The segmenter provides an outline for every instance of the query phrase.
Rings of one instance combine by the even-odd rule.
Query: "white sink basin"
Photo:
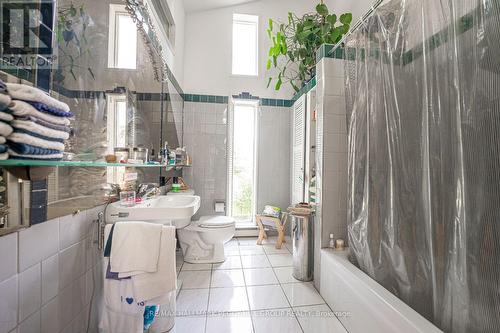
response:
[[[175,196],[160,196],[147,200],[132,207],[123,206],[121,202],[116,202],[109,205],[106,210],[106,223],[112,223],[120,221],[143,221],[164,224],[170,224],[174,220],[190,219],[198,210],[200,206],[200,197],[193,195],[177,195]]]

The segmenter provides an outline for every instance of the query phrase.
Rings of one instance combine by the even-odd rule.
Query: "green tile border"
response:
[[[191,94],[184,93],[182,96],[185,102],[205,103],[220,104],[227,104],[229,100],[228,96],[213,95],[195,94]],[[293,100],[285,99],[258,98],[257,96],[256,100],[260,100],[260,105],[263,106],[286,107],[291,107],[293,104]]]

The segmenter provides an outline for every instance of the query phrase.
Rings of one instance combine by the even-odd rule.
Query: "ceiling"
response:
[[[183,0],[186,13],[201,11],[219,8],[232,6],[257,1],[255,0]]]

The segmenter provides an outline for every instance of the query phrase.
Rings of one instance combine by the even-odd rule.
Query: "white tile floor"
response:
[[[221,264],[191,264],[182,262],[182,258],[178,258],[179,277],[183,282],[177,301],[177,315],[174,333],[264,333],[268,332],[277,333],[313,332],[318,333],[343,333],[347,332],[316,290],[311,283],[300,282],[292,277],[292,264],[291,245],[289,240],[281,249],[275,249],[274,245],[275,239],[271,238],[262,246],[256,245],[256,238],[235,238],[225,245],[227,260]]]

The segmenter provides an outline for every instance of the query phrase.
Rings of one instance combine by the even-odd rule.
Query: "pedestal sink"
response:
[[[200,206],[200,197],[193,195],[177,195],[175,196],[159,196],[147,200],[132,207],[126,207],[120,202],[116,202],[109,205],[106,210],[106,223],[112,223],[120,221],[144,221],[153,223],[170,224],[176,220],[189,220],[198,210]]]

